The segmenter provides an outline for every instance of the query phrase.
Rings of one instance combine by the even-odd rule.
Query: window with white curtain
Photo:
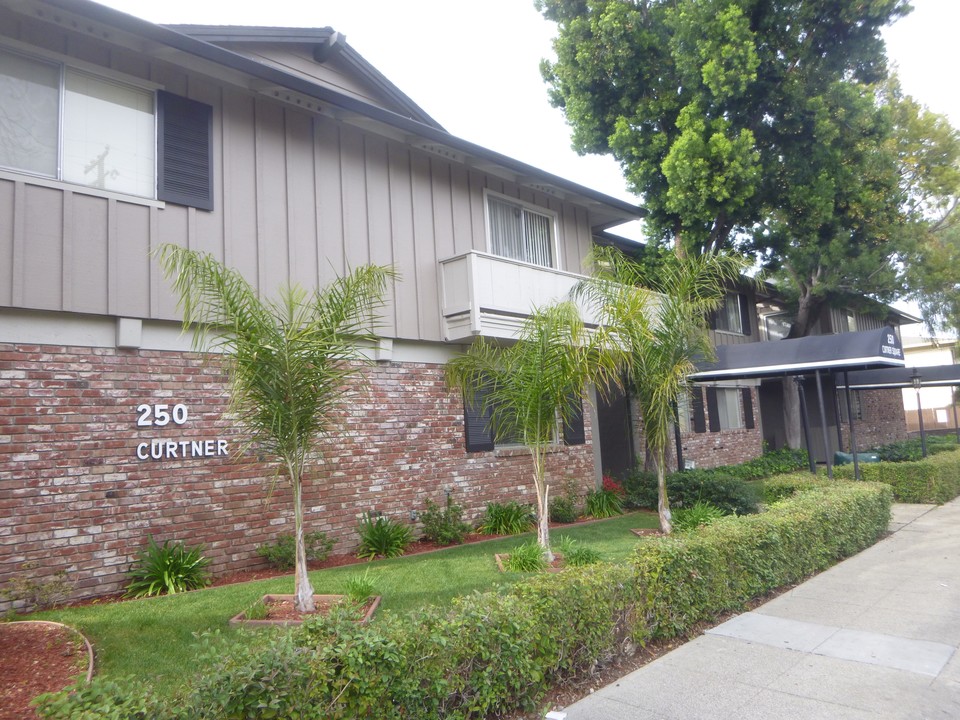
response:
[[[551,215],[536,211],[519,202],[514,202],[498,196],[487,195],[487,211],[490,252],[496,255],[546,267],[554,267],[554,219]]]
[[[740,404],[741,394],[739,389],[735,388],[717,388],[717,396],[718,414],[720,422],[720,426],[721,430],[739,429],[743,427]]]
[[[0,150],[0,166],[91,187],[151,198],[156,196],[156,133],[154,92],[92,75],[62,64],[0,49]]]

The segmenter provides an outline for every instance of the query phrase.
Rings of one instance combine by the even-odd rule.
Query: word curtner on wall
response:
[[[136,447],[136,455],[139,460],[162,460],[200,458],[225,456],[229,454],[228,442],[224,439],[190,439],[157,438],[141,442]],[[137,406],[137,427],[165,427],[171,425],[182,427],[188,423],[190,415],[188,407],[184,404],[141,404]]]

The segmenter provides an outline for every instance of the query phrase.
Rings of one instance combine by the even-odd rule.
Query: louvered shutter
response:
[[[748,388],[741,388],[745,428],[748,429],[755,429],[755,422],[753,409],[752,394],[751,390]]]
[[[470,403],[465,396],[464,398],[465,443],[467,452],[475,452],[490,451],[494,449],[494,439],[491,419],[492,415],[492,408],[484,408],[484,400],[485,392],[477,391],[474,396],[474,402]]]
[[[713,387],[706,388],[707,410],[707,414],[709,421],[709,428],[711,432],[719,432],[721,429],[717,393],[717,389]]]
[[[691,403],[693,411],[693,424],[695,433],[702,433],[706,432],[706,420],[705,413],[702,390],[700,387],[694,387],[691,392]]]
[[[747,336],[751,335],[751,317],[750,306],[748,302],[748,295],[744,294],[740,294],[739,299],[741,319],[741,332]]]
[[[564,423],[563,430],[563,439],[565,445],[576,445],[585,444],[585,433],[582,400],[577,399],[577,411]]]
[[[206,210],[213,210],[213,171],[212,106],[165,92],[159,91],[158,96],[158,181],[157,196],[159,200]]]

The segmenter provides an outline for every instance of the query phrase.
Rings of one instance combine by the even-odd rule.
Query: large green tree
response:
[[[230,379],[231,410],[260,452],[279,459],[278,474],[285,474],[292,488],[295,529],[295,605],[302,612],[314,610],[313,591],[307,572],[304,541],[302,491],[306,466],[320,438],[337,428],[336,415],[347,395],[355,391],[368,356],[363,350],[377,338],[373,330],[380,301],[393,271],[388,267],[364,266],[311,293],[298,286],[282,287],[277,299],[262,298],[240,273],[221,264],[212,256],[167,243],[160,248],[159,257],[166,275],[173,279],[185,327],[195,328],[194,343],[201,349],[209,344],[224,356]]]
[[[622,366],[627,388],[640,410],[646,447],[653,460],[658,480],[658,511],[661,530],[669,534],[672,528],[670,507],[666,487],[667,451],[679,401],[689,390],[696,362],[714,356],[707,325],[709,315],[720,307],[727,290],[740,282],[747,263],[740,255],[710,252],[682,257],[668,254],[652,273],[650,267],[625,256],[614,248],[597,248],[593,254],[594,276],[579,285],[576,292],[598,308],[601,323],[611,332],[622,352]]]
[[[538,540],[548,561],[553,561],[549,538],[549,489],[546,472],[546,458],[549,447],[557,442],[558,423],[565,426],[582,411],[582,398],[587,386],[593,383],[602,389],[617,380],[617,349],[603,328],[591,331],[586,328],[576,304],[567,301],[534,310],[524,322],[515,342],[503,345],[479,337],[466,352],[451,360],[445,369],[450,386],[464,390],[467,403],[476,404],[490,414],[495,440],[519,441],[530,451],[533,483],[536,492]]]
[[[766,263],[797,302],[797,334],[806,334],[819,307],[831,296],[853,292],[887,296],[902,289],[895,262],[903,256],[902,192],[888,143],[892,125],[889,113],[877,100],[877,85],[887,77],[880,28],[910,10],[903,0],[592,0],[537,0],[543,15],[557,23],[556,61],[542,64],[553,104],[564,109],[577,151],[612,154],[621,164],[630,187],[644,198],[649,240],[672,244],[682,254],[737,247]]]

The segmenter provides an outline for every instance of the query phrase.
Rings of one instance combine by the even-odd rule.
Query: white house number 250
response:
[[[186,423],[188,418],[188,407],[181,403],[172,406],[168,404],[142,404],[137,407],[138,418],[137,427],[149,427],[153,426],[160,427],[168,425],[171,421],[178,426]]]

